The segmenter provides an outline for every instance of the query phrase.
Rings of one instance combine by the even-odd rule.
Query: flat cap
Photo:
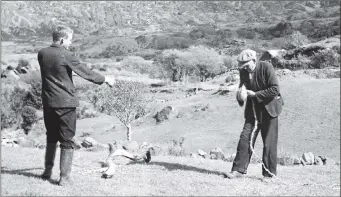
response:
[[[243,50],[239,55],[237,58],[237,61],[240,62],[247,62],[251,60],[256,60],[256,52],[250,49],[245,49],[247,50]]]

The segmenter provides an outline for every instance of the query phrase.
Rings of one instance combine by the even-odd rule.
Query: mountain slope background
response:
[[[260,1],[190,1],[186,2],[174,1],[102,1],[98,2],[84,1],[18,1],[12,2],[2,1],[2,11],[1,15],[2,33],[3,39],[17,37],[46,35],[55,24],[66,24],[74,28],[77,33],[84,35],[88,35],[95,32],[104,35],[110,34],[118,36],[138,34],[153,32],[166,32],[187,31],[196,26],[206,24],[213,25],[218,28],[224,28],[259,27],[263,25],[272,25],[284,20],[291,21],[298,23],[296,28],[299,28],[303,22],[316,28],[319,25],[329,24],[327,20],[317,22],[320,19],[333,18],[337,19],[340,15],[340,1],[307,1],[303,2],[297,1],[270,1],[266,2]]]

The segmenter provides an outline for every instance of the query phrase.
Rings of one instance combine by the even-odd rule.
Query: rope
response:
[[[252,104],[252,107],[255,119],[255,126],[251,134],[250,144],[250,148],[252,152],[253,155],[258,159],[259,159],[259,157],[255,152],[253,146],[253,142],[252,144],[254,134],[258,129],[258,122],[256,114],[255,105],[253,100],[251,100]],[[301,185],[304,186],[312,186],[323,187],[329,189],[338,190],[336,189],[340,190],[340,184],[333,185],[329,186],[321,185],[323,184],[309,183],[305,183]],[[282,180],[278,178],[275,174],[271,173],[269,169],[266,168],[264,163],[262,160],[262,166],[264,167],[265,171],[267,171],[272,177],[276,179],[281,183],[288,186],[296,186],[300,184],[291,184],[283,182]]]
[[[251,134],[250,144],[250,148],[252,152],[253,155],[258,159],[260,158],[258,156],[255,152],[253,146],[253,138],[254,134],[258,129],[258,122],[256,114],[255,105],[253,101],[254,100],[251,100],[252,106],[253,111],[255,119],[255,126]],[[262,162],[262,166],[264,167],[265,171],[266,171],[273,177],[279,180],[279,179],[275,174],[271,173],[269,169],[266,168],[264,162]]]

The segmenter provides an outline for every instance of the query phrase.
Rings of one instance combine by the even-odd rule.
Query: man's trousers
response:
[[[60,142],[60,148],[67,149],[73,149],[75,148],[75,144],[73,138],[75,136],[76,128],[76,118],[77,120],[76,108],[53,108],[45,106],[44,107],[44,119],[45,125],[47,132],[46,131],[47,137],[47,143],[55,143]]]
[[[262,159],[265,166],[270,172],[276,175],[277,163],[277,155],[278,133],[278,117],[271,117],[268,113],[264,107],[256,113],[258,117],[258,128],[255,132],[253,136],[253,140],[252,144],[254,148],[254,145],[259,132],[260,130],[263,142],[263,155]],[[240,139],[238,144],[236,156],[233,162],[232,171],[237,171],[241,173],[246,174],[247,170],[252,154],[250,146],[251,135],[253,130],[255,127],[255,118],[249,118],[251,117],[245,119],[243,130],[240,136]],[[262,172],[263,176],[272,177],[264,168],[262,165]]]

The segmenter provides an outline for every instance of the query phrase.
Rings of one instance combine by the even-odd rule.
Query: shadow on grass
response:
[[[41,178],[41,174],[31,173],[33,172],[29,172],[27,171],[41,169],[43,170],[43,168],[28,168],[24,169],[10,170],[5,167],[3,168],[2,166],[1,171],[1,173],[4,174],[18,175],[22,175],[27,177],[31,177],[39,179],[40,179],[44,180]],[[58,181],[50,179],[47,179],[47,181],[48,181],[52,184],[57,185],[58,183]]]
[[[223,178],[224,178],[228,179],[226,175],[226,172],[216,171],[209,170],[192,166],[185,165],[176,163],[160,162],[156,161],[151,161],[150,163],[138,162],[132,162],[126,165],[142,164],[143,163],[147,165],[153,165],[162,166],[166,168],[167,170],[172,171],[176,170],[191,171],[197,172],[205,174],[211,174],[220,176]],[[256,176],[250,175],[245,175],[242,177],[249,179],[260,181],[261,181],[261,178]]]
[[[228,90],[219,90],[216,92],[212,93],[212,95],[218,95],[216,94],[221,95],[226,95],[232,91]]]
[[[172,171],[176,170],[191,171],[207,174],[212,174],[216,175],[223,176],[223,172],[215,171],[199,168],[192,166],[185,165],[176,163],[171,163],[163,162],[153,161],[149,163],[146,164],[149,165],[153,165],[162,166],[166,168],[167,170]]]

